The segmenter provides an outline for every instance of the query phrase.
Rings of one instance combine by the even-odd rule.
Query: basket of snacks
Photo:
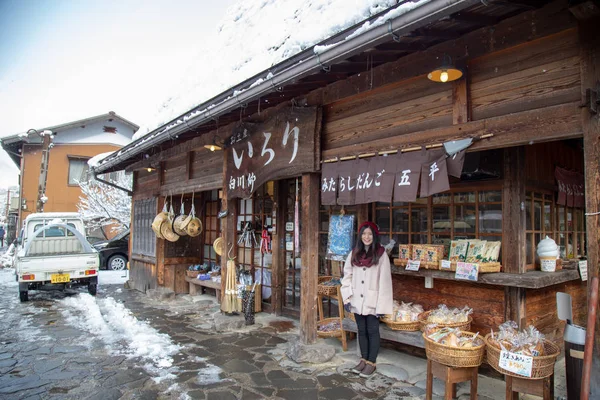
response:
[[[326,318],[318,321],[317,325],[317,335],[324,338],[333,337],[342,337],[342,328],[340,318],[336,317],[334,318]]]
[[[423,307],[420,305],[414,305],[411,303],[405,303],[403,302],[399,304],[397,301],[394,301],[393,312],[391,315],[386,315],[380,319],[392,330],[405,331],[418,331],[420,328],[419,316],[423,311]]]
[[[420,315],[419,320],[421,326],[421,330],[424,330],[427,325],[434,324],[441,328],[445,327],[458,329],[462,331],[469,331],[472,322],[472,318],[471,316],[472,310],[466,306],[462,309],[454,308],[448,308],[446,305],[442,304],[436,309],[425,312]]]
[[[541,379],[550,376],[554,373],[554,367],[556,360],[560,353],[560,349],[557,345],[546,339],[535,327],[531,326],[520,332],[518,331],[517,324],[513,321],[508,321],[499,326],[499,331],[495,333],[493,331],[485,337],[487,352],[487,361],[494,369],[503,374],[524,379]],[[500,357],[503,350],[516,354],[532,357],[532,363],[531,376],[522,375],[505,369],[500,366]]]
[[[319,276],[318,279],[318,295],[326,295],[331,296],[337,294],[337,286],[341,286],[341,282],[338,278],[334,278],[331,276]]]
[[[474,333],[452,328],[439,328],[427,329],[423,334],[427,358],[444,365],[455,367],[474,367],[479,366],[483,362],[485,351],[485,343],[478,333]]]
[[[199,270],[187,270],[186,273],[187,276],[191,278],[197,278],[200,272]]]

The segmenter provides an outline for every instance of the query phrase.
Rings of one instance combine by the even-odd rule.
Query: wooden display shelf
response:
[[[426,348],[425,347],[422,331],[399,331],[393,330],[383,323],[380,326],[380,337],[383,339],[422,348]],[[357,327],[355,321],[348,318],[344,318],[343,325],[345,331],[357,333]]]
[[[393,274],[412,276],[433,277],[434,279],[455,280],[455,281],[485,284],[512,287],[518,287],[532,289],[538,289],[580,279],[578,270],[567,270],[565,269],[554,272],[530,271],[522,274],[506,273],[488,273],[480,275],[477,282],[472,282],[464,280],[458,280],[454,278],[455,273],[446,271],[432,270],[406,271],[404,267],[399,267],[392,264],[391,269]]]

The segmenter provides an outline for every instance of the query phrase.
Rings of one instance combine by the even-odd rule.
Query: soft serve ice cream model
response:
[[[556,268],[556,261],[559,256],[559,248],[555,241],[547,236],[538,243],[537,250],[537,254],[540,260],[541,270],[545,272],[554,272]]]

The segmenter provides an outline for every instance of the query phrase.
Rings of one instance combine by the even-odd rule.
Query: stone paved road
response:
[[[325,364],[296,364],[286,356],[286,350],[298,337],[297,322],[263,313],[257,314],[257,323],[251,327],[243,327],[243,319],[221,315],[214,298],[209,295],[196,296],[180,295],[167,299],[126,289],[119,285],[100,286],[95,302],[102,305],[99,314],[88,320],[105,319],[110,326],[107,309],[122,303],[137,320],[168,336],[171,343],[163,346],[178,346],[172,356],[172,365],[153,362],[147,355],[138,356],[131,344],[117,337],[113,342],[98,330],[106,329],[101,326],[85,326],[73,319],[68,298],[82,303],[87,295],[83,290],[72,294],[32,292],[28,303],[19,303],[16,286],[0,283],[0,399],[273,399],[348,399],[424,399],[425,377],[425,360],[384,349],[378,361],[378,373],[367,381],[346,371],[357,362],[354,340],[350,345],[350,351],[342,352],[336,339],[323,341],[337,346],[336,356]],[[480,400],[503,398],[503,382],[480,376]],[[224,323],[239,323],[238,328],[219,333],[215,329]],[[459,399],[468,399],[469,384],[458,384]],[[443,394],[443,383],[435,381],[433,393]],[[144,332],[132,332],[137,341],[143,339]],[[147,343],[149,348],[157,343]],[[8,272],[0,269],[0,274]]]

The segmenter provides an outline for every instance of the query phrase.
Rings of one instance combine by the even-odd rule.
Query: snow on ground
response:
[[[124,284],[129,278],[129,271],[127,270],[120,271],[106,270],[100,270],[99,273],[99,286],[105,285],[116,284]]]

